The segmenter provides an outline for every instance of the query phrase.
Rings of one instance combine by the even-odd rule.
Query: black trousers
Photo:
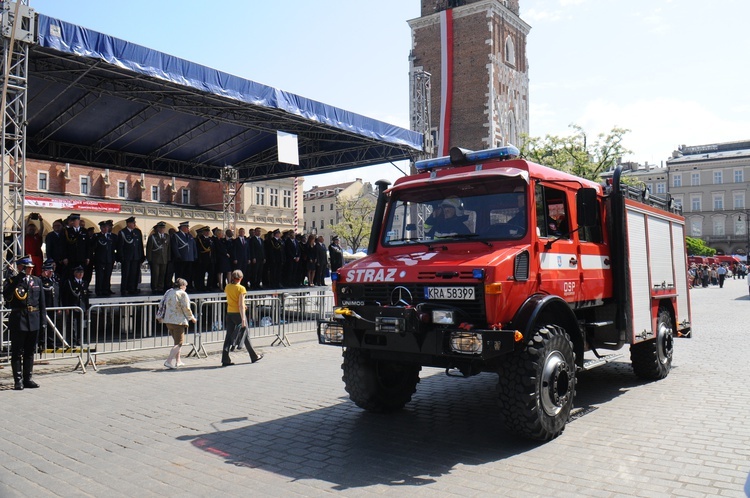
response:
[[[226,334],[222,352],[222,364],[225,365],[231,363],[229,353],[231,346],[236,342],[236,334],[246,332],[240,328],[242,322],[241,313],[227,313],[225,318]],[[245,334],[244,345],[250,356],[251,361],[254,362],[258,360],[258,355],[253,349],[249,338],[249,334]]]
[[[140,261],[126,260],[122,262],[122,275],[121,290],[123,293],[128,292],[135,292],[138,288],[138,280],[140,269]]]
[[[29,381],[32,375],[34,358],[39,331],[20,331],[10,330],[11,348],[11,363],[13,371],[14,380],[19,382],[22,378],[25,381]]]

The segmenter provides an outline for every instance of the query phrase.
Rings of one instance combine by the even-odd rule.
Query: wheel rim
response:
[[[661,364],[665,364],[671,359],[673,348],[673,332],[668,322],[664,320],[660,320],[657,332],[657,351],[658,359]]]
[[[558,351],[554,351],[546,358],[542,372],[541,383],[541,401],[542,407],[546,414],[550,416],[554,416],[558,414],[566,404],[570,396],[570,389],[571,375],[570,368],[562,354]]]

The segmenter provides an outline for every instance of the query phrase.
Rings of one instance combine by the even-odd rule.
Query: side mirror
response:
[[[576,198],[577,204],[577,223],[579,227],[591,227],[596,225],[598,205],[597,200],[597,193],[595,188],[580,188],[577,192]]]

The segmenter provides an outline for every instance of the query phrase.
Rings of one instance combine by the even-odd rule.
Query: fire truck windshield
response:
[[[518,240],[526,235],[528,226],[527,191],[525,183],[505,183],[453,184],[437,188],[404,190],[393,193],[389,204],[385,226],[383,244],[389,246],[429,243],[434,241],[447,242],[457,242],[469,240]]]

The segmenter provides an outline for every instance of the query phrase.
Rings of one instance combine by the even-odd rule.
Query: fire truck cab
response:
[[[378,182],[379,192],[367,257],[344,266],[332,276],[335,299],[334,320],[319,324],[319,342],[343,346],[344,385],[352,400],[363,409],[381,412],[400,409],[412,398],[422,366],[444,368],[449,375],[470,376],[485,372],[497,373],[499,412],[509,429],[533,439],[548,440],[562,433],[573,405],[577,372],[620,358],[622,353],[600,354],[605,350],[616,351],[629,344],[634,373],[649,380],[666,377],[671,367],[674,337],[691,333],[683,218],[672,203],[620,184],[620,170],[616,171],[610,187],[520,159],[513,146],[474,152],[453,148],[449,156],[415,163],[417,174],[399,179],[390,189],[386,182]],[[595,358],[583,360],[589,350]]]

